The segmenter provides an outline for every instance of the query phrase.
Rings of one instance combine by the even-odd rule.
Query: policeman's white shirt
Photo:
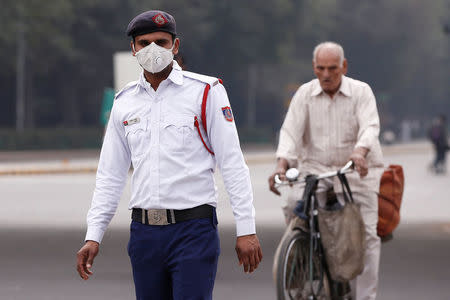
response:
[[[101,241],[105,231],[115,213],[126,182],[131,163],[133,167],[131,182],[132,194],[128,208],[159,209],[186,209],[206,204],[216,207],[218,196],[213,174],[217,165],[221,171],[236,222],[237,236],[255,233],[255,224],[252,188],[248,169],[241,151],[235,123],[226,119],[222,108],[231,107],[225,89],[215,78],[183,71],[174,60],[172,70],[168,78],[160,83],[156,91],[149,85],[142,72],[138,81],[132,82],[117,94],[111,112],[101,151],[92,203],[87,218],[88,228],[85,240]],[[200,124],[204,139],[215,155],[210,154],[204,146],[194,125],[195,116],[201,121],[201,106],[203,93],[207,82],[211,85],[206,107],[207,135]]]

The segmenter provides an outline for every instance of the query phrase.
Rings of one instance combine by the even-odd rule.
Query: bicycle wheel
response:
[[[314,251],[312,257],[312,265],[310,258],[310,235],[300,230],[292,230],[288,229],[281,241],[276,253],[274,267],[274,275],[277,291],[277,300],[308,300],[312,299],[323,300],[327,300],[331,299],[330,294],[329,281],[325,271],[321,260],[318,256],[317,251]],[[309,279],[312,274],[312,280]]]

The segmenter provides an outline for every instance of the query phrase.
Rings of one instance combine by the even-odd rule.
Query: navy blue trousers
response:
[[[153,225],[146,225],[132,221],[130,231],[130,239],[128,245],[128,252],[131,262],[137,300],[207,300],[212,299],[212,293],[215,279],[220,248],[216,217],[212,218],[196,219],[163,226]]]

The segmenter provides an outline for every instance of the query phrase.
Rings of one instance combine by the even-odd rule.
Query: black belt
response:
[[[162,209],[152,209],[148,210],[137,208],[133,208],[132,213],[132,220],[143,224],[150,225],[167,225],[189,220],[193,219],[208,218],[213,218],[215,210],[213,206],[205,204],[200,206],[189,209],[180,210]]]

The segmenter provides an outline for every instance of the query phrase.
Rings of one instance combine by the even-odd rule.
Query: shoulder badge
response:
[[[225,119],[230,122],[234,121],[233,120],[233,115],[230,107],[228,106],[226,107],[222,107],[222,111]]]

